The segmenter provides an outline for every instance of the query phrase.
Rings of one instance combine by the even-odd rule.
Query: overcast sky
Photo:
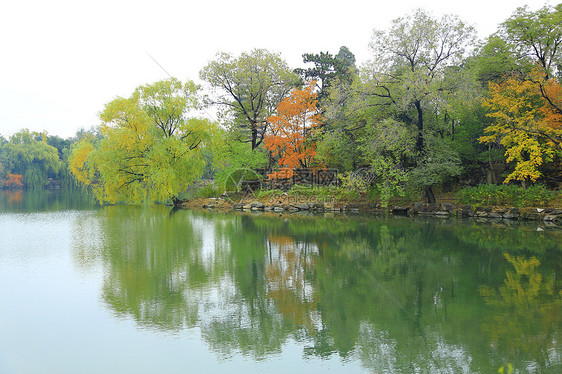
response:
[[[547,4],[547,0],[474,0],[470,1],[408,0],[385,1],[351,0],[295,0],[275,1],[253,0],[162,0],[154,1],[132,0],[98,0],[85,2],[76,0],[0,0],[0,134],[6,137],[23,128],[66,137],[74,135],[77,130],[99,125],[98,114],[106,103],[118,96],[128,97],[137,86],[169,77],[150,55],[172,75],[182,80],[190,79],[198,81],[198,72],[219,50],[237,54],[258,47],[281,53],[291,67],[301,67],[303,53],[326,51],[335,54],[343,44],[356,55],[358,65],[370,58],[368,46],[373,29],[387,29],[393,19],[407,14],[416,8],[422,8],[437,16],[447,13],[455,14],[477,29],[479,37],[483,38],[496,31],[497,25],[509,17],[518,6],[528,5],[533,11]]]

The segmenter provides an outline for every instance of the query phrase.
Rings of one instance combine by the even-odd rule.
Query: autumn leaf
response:
[[[316,153],[315,143],[312,139],[321,122],[321,117],[317,105],[317,95],[314,91],[315,81],[311,81],[302,89],[295,89],[291,91],[290,95],[279,103],[276,114],[269,117],[270,130],[264,139],[265,146],[270,151],[272,156],[278,158],[278,165],[282,168],[307,168],[313,164]],[[282,176],[275,172],[269,178],[278,178]]]
[[[20,189],[24,186],[22,181],[23,177],[23,175],[17,174],[10,174],[12,173],[8,174],[4,184],[6,188],[11,189]]]
[[[510,77],[501,84],[489,82],[489,97],[483,100],[483,106],[490,112],[486,115],[492,119],[493,123],[485,129],[486,135],[479,138],[480,142],[488,143],[497,141],[506,148],[506,162],[515,162],[515,170],[506,177],[504,184],[514,180],[535,182],[541,175],[539,168],[546,163],[553,161],[556,155],[562,155],[562,114],[551,103],[560,101],[562,91],[559,83],[553,78],[546,81],[534,79],[521,80],[514,77]],[[545,97],[543,90],[547,90],[550,98]]]

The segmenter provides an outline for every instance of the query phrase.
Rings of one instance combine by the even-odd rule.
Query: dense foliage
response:
[[[472,187],[468,187],[461,190],[457,193],[457,198],[461,203],[479,205],[512,206],[546,206],[558,197],[556,192],[551,190],[546,189],[543,185],[536,185],[526,188],[514,185],[494,185],[489,184]]]
[[[385,203],[395,196],[425,196],[429,202],[435,201],[433,187],[505,183],[525,188],[538,183],[552,189],[559,188],[562,175],[562,3],[532,11],[527,7],[518,8],[487,40],[476,42],[476,31],[453,14],[436,17],[420,9],[394,20],[389,30],[376,30],[372,35],[370,60],[359,67],[352,52],[343,45],[336,55],[326,52],[302,54],[305,67],[291,69],[278,53],[257,49],[236,56],[221,52],[200,71],[200,78],[207,84],[202,91],[192,81],[185,84],[173,79],[139,87],[130,98],[118,98],[109,103],[101,114],[102,126],[88,132],[82,131],[69,140],[23,130],[7,139],[0,137],[0,178],[5,188],[40,188],[56,180],[67,186],[72,178],[94,189],[101,201],[156,201],[173,200],[198,178],[214,179],[216,191],[224,190],[228,180],[258,168],[274,169],[273,177],[291,173],[276,173],[293,168],[316,167],[337,168],[341,174],[362,170],[370,171],[369,189]],[[204,106],[217,110],[219,120],[214,123],[187,114]]]
[[[317,95],[314,91],[315,81],[311,81],[302,89],[295,89],[284,99],[279,103],[276,114],[268,118],[270,125],[270,131],[264,138],[265,146],[271,153],[272,157],[278,158],[278,165],[282,168],[306,168],[314,166],[314,159],[316,155],[315,144],[311,141],[321,122],[321,117],[317,108]]]
[[[12,135],[7,141],[1,141],[0,156],[0,179],[4,180],[3,186],[12,189],[25,187],[31,189],[42,188],[48,185],[51,180],[57,180],[64,185],[68,185],[68,174],[66,164],[69,143],[56,136],[49,136],[45,133],[37,133],[24,129]]]
[[[134,203],[177,200],[179,193],[185,190],[189,184],[200,177],[204,163],[198,148],[205,138],[208,124],[206,120],[187,116],[190,110],[195,108],[197,101],[195,94],[198,88],[193,82],[182,83],[174,78],[137,88],[130,98],[118,98],[107,104],[100,116],[103,122],[100,139],[86,138],[74,145],[70,160],[71,171],[77,180],[92,188],[98,201],[114,203],[121,201]]]

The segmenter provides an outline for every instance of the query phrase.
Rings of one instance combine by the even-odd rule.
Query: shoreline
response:
[[[212,210],[247,212],[268,212],[281,214],[286,213],[308,212],[315,213],[357,213],[379,215],[412,216],[429,216],[445,218],[471,218],[518,221],[541,221],[550,223],[557,226],[562,226],[562,208],[554,207],[518,207],[496,206],[480,206],[452,203],[425,203],[391,204],[383,208],[380,203],[356,201],[352,202],[344,202],[330,201],[320,202],[314,199],[299,198],[298,201],[269,200],[261,201],[257,199],[247,199],[236,202],[227,198],[199,198],[182,202],[177,208],[198,208]]]

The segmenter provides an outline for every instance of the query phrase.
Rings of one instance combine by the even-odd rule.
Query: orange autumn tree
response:
[[[269,116],[268,121],[270,128],[269,132],[264,139],[265,147],[271,152],[272,156],[278,158],[279,172],[271,174],[269,178],[286,178],[292,176],[292,168],[308,168],[313,164],[316,153],[315,142],[311,139],[321,123],[321,116],[317,107],[317,93],[313,92],[316,85],[315,81],[310,81],[303,89],[293,89],[288,97],[281,101],[278,105],[276,115]]]
[[[8,174],[6,179],[4,183],[5,187],[12,190],[17,189],[22,189],[24,185],[22,181],[23,177],[23,175],[17,174],[10,174],[12,173]]]
[[[500,84],[489,82],[489,97],[483,100],[483,106],[489,111],[488,116],[493,119],[493,123],[484,130],[488,135],[482,136],[479,140],[486,143],[498,141],[506,148],[506,162],[516,162],[514,171],[506,177],[504,184],[516,179],[522,183],[535,182],[541,175],[539,168],[544,164],[553,161],[556,156],[562,156],[562,113],[559,106],[562,100],[562,92],[559,82],[554,78],[546,79],[539,77],[539,73],[534,73],[534,77],[522,81],[514,77],[510,77]]]

